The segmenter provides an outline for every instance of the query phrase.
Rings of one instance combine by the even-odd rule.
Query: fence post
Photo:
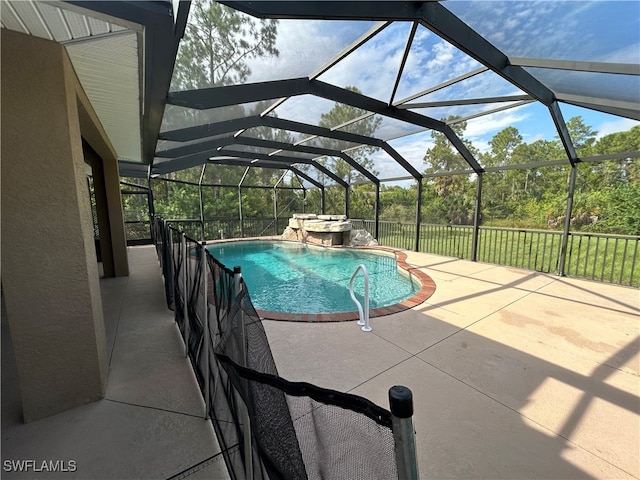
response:
[[[201,269],[203,296],[203,309],[204,345],[203,353],[205,362],[204,374],[205,398],[205,419],[209,420],[210,388],[210,362],[209,358],[210,334],[208,314],[207,281],[206,242],[202,241],[201,244]]]
[[[566,260],[571,220],[576,179],[577,175],[577,165],[572,163],[569,179],[567,198],[567,202],[562,240],[561,241],[561,248],[557,274],[560,276],[565,276],[566,264]]]
[[[350,185],[348,182],[345,188],[345,206],[344,215],[348,217],[349,217],[350,207]]]
[[[390,410],[392,414],[392,428],[395,444],[395,451],[397,470],[399,480],[418,480],[419,476],[416,453],[415,440],[415,433],[412,420],[413,412],[413,402],[412,393],[409,388],[402,386],[394,386],[389,389],[389,396]]]
[[[252,443],[252,433],[249,414],[247,405],[245,404],[241,414],[244,427],[244,448],[245,470],[245,478],[248,480],[253,480],[253,466]],[[248,368],[248,360],[247,343],[244,311],[240,308],[241,346],[241,361],[243,366]],[[241,292],[241,281],[242,275],[240,266],[234,266],[234,290],[236,302]]]
[[[242,203],[242,186],[245,179],[251,167],[246,167],[243,175],[238,185],[238,199],[239,197],[238,206],[239,212],[240,230],[241,238],[244,238],[244,221]]]
[[[198,184],[199,190],[199,196],[200,218],[201,241],[205,241],[204,210],[203,199],[202,184],[207,164],[205,162],[202,167],[201,173]]]
[[[472,242],[471,261],[476,262],[477,260],[478,243],[479,237],[479,231],[481,220],[482,192],[483,176],[482,171],[477,173],[476,195],[473,227]]]
[[[164,218],[161,221],[161,238],[160,242],[161,248],[160,263],[161,269],[164,275],[165,254],[166,244],[166,234],[167,222]]]
[[[151,165],[149,165],[147,175],[147,196],[148,210],[150,222],[150,229],[155,229],[155,211],[153,195],[151,168]],[[156,239],[154,231],[151,231],[152,238],[155,244]]]
[[[420,240],[421,218],[421,210],[422,190],[423,186],[422,177],[417,179],[417,191],[416,214],[416,222],[415,220],[416,228],[414,250],[419,253],[420,250]]]
[[[186,244],[186,236],[185,232],[182,232],[181,237],[181,245],[183,256],[183,263],[182,267],[183,273],[182,289],[183,299],[182,298],[184,325],[185,357],[188,357],[189,351],[189,341],[190,321],[188,317],[188,309],[187,304],[188,300],[187,289],[187,277],[188,273],[187,264],[189,260]]]
[[[307,201],[306,195],[307,191],[303,186],[302,192],[303,190],[303,213],[306,213]]]
[[[277,189],[277,183],[273,188],[273,195],[274,215],[274,224],[275,222],[274,231],[276,236],[277,234],[277,229],[278,231],[277,223],[278,219],[277,206],[277,192],[276,187]]]
[[[153,214],[151,217],[150,215],[150,233],[152,237],[152,242],[157,252],[157,246],[156,225],[156,218]]]
[[[376,189],[375,196],[375,218],[374,216],[375,221],[374,238],[380,242],[379,230],[381,205],[380,204],[380,181],[375,184]]]

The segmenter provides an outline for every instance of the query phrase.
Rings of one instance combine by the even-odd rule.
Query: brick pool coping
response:
[[[420,283],[420,290],[411,297],[399,303],[384,307],[370,309],[369,318],[375,318],[405,311],[421,304],[433,295],[437,286],[431,277],[417,268],[406,263],[407,255],[404,251],[388,247],[374,246],[371,247],[347,247],[351,248],[364,249],[387,252],[394,255],[398,267],[406,271],[409,276]],[[255,309],[261,319],[284,321],[317,323],[324,322],[342,322],[358,320],[360,314],[356,311],[329,313],[290,313],[270,311]],[[235,241],[249,241],[270,240],[287,241],[276,237],[243,239]],[[345,247],[330,247],[334,248],[347,248]],[[210,243],[219,243],[223,241]],[[313,245],[320,247],[322,245]]]

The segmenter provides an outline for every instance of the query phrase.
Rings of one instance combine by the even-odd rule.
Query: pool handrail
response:
[[[364,264],[360,264],[355,270],[351,277],[349,287],[350,295],[358,309],[360,319],[356,323],[362,326],[362,331],[369,332],[373,330],[369,323],[369,277],[367,269]],[[364,277],[364,311],[362,306],[355,296],[354,291],[354,281],[356,276],[361,269]]]

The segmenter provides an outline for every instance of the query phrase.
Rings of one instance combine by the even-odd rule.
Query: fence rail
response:
[[[640,236],[628,236],[570,232],[568,242],[564,274],[569,276],[634,287],[640,287]],[[477,260],[484,262],[550,273],[558,273],[562,243],[562,232],[539,230],[515,229],[496,227],[480,227],[478,233]],[[446,225],[420,224],[419,251],[471,260],[472,254],[473,225]],[[413,250],[415,241],[415,223],[380,221],[378,242],[385,246]],[[352,223],[354,228],[374,231],[376,223],[372,220],[354,219]]]
[[[640,287],[640,237],[576,232],[569,233],[564,274],[568,276],[627,286]],[[520,268],[549,273],[559,273],[562,243],[562,232],[547,230],[535,230],[494,227],[480,227],[478,233],[477,261]],[[419,251],[470,260],[472,259],[473,225],[452,225],[420,224]],[[279,218],[276,224],[273,218],[248,218],[241,222],[236,218],[205,221],[205,238],[209,240],[227,238],[239,238],[282,234],[288,223],[288,218]],[[413,250],[415,245],[416,227],[415,223],[380,221],[378,242],[382,245],[402,249]],[[193,238],[201,238],[202,232],[200,220],[172,220],[172,224],[187,232]],[[366,219],[352,219],[353,228],[375,232],[375,221]],[[146,222],[127,222],[127,231],[146,232]]]
[[[150,222],[147,220],[125,220],[125,232],[127,243],[128,245],[145,244],[151,243]]]
[[[623,285],[640,286],[640,268],[638,264],[640,253],[640,237],[626,236],[610,236],[595,234],[572,233],[569,238],[566,272],[567,275]]]

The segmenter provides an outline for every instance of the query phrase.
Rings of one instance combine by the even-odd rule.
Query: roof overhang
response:
[[[2,27],[56,42],[65,46],[80,82],[119,159],[126,162],[152,163],[179,41],[184,31],[190,1],[157,1],[151,2],[127,1],[56,1],[46,2],[29,0],[3,1],[0,16]]]

